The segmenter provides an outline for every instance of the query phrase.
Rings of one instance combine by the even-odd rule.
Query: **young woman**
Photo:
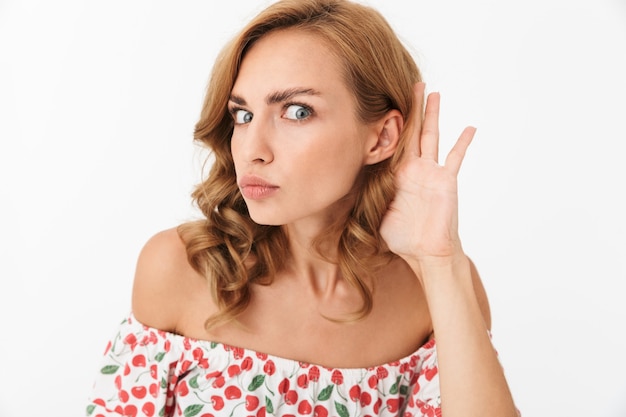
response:
[[[373,9],[344,0],[283,0],[262,11],[225,49],[215,65],[195,137],[211,149],[214,159],[208,178],[192,194],[206,218],[158,233],[148,241],[139,257],[133,292],[132,312],[109,344],[87,410],[88,415],[238,416],[242,415],[391,416],[515,416],[517,412],[489,336],[490,320],[488,301],[475,267],[463,251],[458,234],[456,177],[475,129],[466,128],[443,162],[438,161],[438,129],[439,95],[432,93],[424,100],[424,88],[418,68],[385,20]]]

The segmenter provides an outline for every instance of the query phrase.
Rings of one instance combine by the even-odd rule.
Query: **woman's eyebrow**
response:
[[[318,91],[311,88],[303,88],[297,87],[280,91],[276,91],[268,95],[265,100],[268,105],[279,103],[286,101],[296,96],[303,95],[309,95],[318,96],[322,94]],[[244,106],[247,105],[246,100],[242,97],[235,94],[230,94],[229,100],[238,105]]]
[[[269,105],[286,101],[296,96],[303,95],[312,95],[319,96],[321,93],[311,88],[303,88],[295,87],[297,88],[292,88],[281,91],[277,91],[268,95],[266,98],[266,103]]]

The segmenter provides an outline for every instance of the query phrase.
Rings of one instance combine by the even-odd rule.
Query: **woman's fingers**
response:
[[[467,149],[469,146],[475,134],[476,128],[470,126],[466,127],[453,147],[450,151],[446,159],[445,163],[445,167],[449,169],[453,172],[456,177],[459,171]]]
[[[413,154],[420,156],[420,136],[422,128],[423,101],[425,87],[425,83],[420,82],[415,84],[414,89],[415,104],[414,109],[414,128],[408,142],[408,149],[407,156]]]
[[[438,163],[439,143],[439,117],[440,97],[439,93],[432,93],[428,95],[420,139],[420,154],[422,158],[431,159]]]

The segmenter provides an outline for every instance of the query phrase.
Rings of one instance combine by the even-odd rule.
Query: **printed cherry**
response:
[[[136,386],[131,389],[131,394],[135,397],[139,399],[141,399],[145,397],[147,393],[147,391],[146,387],[142,386]]]
[[[312,410],[312,407],[310,403],[306,400],[302,400],[298,406],[298,412],[301,414],[311,414]]]
[[[238,387],[234,386],[230,386],[225,389],[224,394],[226,398],[230,400],[237,399],[241,398],[242,394],[241,390]]]
[[[246,400],[245,407],[247,411],[253,411],[258,407],[259,403],[259,398],[255,396],[251,395],[246,395]]]

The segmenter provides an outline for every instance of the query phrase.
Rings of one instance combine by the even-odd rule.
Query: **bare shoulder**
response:
[[[175,227],[157,233],[148,240],[142,249],[138,258],[134,280],[132,299],[132,307],[133,315],[142,323],[166,331],[174,332],[184,312],[182,307],[195,286],[200,281],[204,281],[188,262],[186,248]]]
[[[486,327],[490,330],[491,328],[491,314],[488,297],[485,289],[477,269],[473,261],[468,258],[469,260],[474,291],[484,319]]]

